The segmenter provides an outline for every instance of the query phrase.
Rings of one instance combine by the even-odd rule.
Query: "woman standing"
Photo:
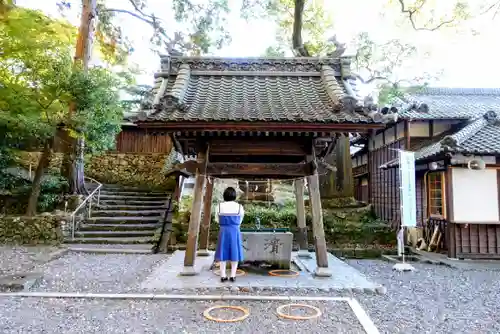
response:
[[[243,252],[240,228],[244,215],[244,210],[242,206],[236,202],[236,190],[230,186],[223,192],[223,202],[219,204],[218,211],[220,229],[216,251],[215,255],[215,259],[219,261],[220,267],[221,282],[224,282],[228,280],[226,273],[226,262],[231,261],[231,272],[230,281],[235,282],[238,263],[243,260]]]

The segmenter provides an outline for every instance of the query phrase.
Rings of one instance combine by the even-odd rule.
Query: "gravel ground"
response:
[[[347,261],[369,277],[387,287],[387,294],[380,296],[357,295],[355,297],[365,309],[381,332],[393,334],[400,333],[424,333],[455,334],[459,333],[472,334],[500,333],[500,277],[498,272],[483,270],[461,270],[443,266],[413,263],[417,271],[413,272],[399,273],[392,270],[393,263],[381,261],[363,261]]]
[[[75,292],[112,293],[138,291],[140,283],[150,274],[153,269],[163,261],[169,258],[165,255],[107,254],[69,253],[60,258],[43,265],[39,268],[43,273],[43,280],[30,290],[34,291],[55,292]]]
[[[19,246],[0,246],[0,275],[7,275],[19,272],[24,272],[33,270],[38,265],[47,261],[50,254],[59,248],[48,246],[25,247]]]
[[[252,309],[252,316],[243,323],[231,325],[206,322],[200,314],[211,302],[86,300],[4,299],[0,301],[0,333],[100,333],[104,331],[114,333],[182,333],[200,333],[235,332],[242,333],[275,333],[286,330],[292,333],[312,332],[325,333],[363,333],[340,303],[318,303],[325,313],[320,320],[301,322],[279,321],[274,314],[277,303],[238,302],[237,305],[246,305]],[[387,295],[354,294],[382,333],[395,334],[431,333],[446,334],[500,333],[500,282],[498,270],[466,270],[413,262],[417,271],[404,273],[393,272],[392,263],[376,260],[348,260],[350,264],[376,282],[384,285],[387,289]],[[0,247],[0,269],[6,273],[33,268],[44,271],[44,281],[32,291],[87,292],[137,292],[142,281],[163,261],[167,260],[166,255],[132,255],[114,254],[100,255],[80,253],[70,253],[61,258],[45,264],[38,265],[55,248],[43,248],[37,256],[37,248],[10,248]],[[287,294],[267,290],[265,294]],[[320,290],[308,295],[327,294]]]
[[[239,302],[231,304],[246,307],[250,312],[250,316],[242,322],[232,323],[218,323],[206,320],[202,314],[206,308],[216,305],[223,305],[219,302],[153,301],[86,300],[53,299],[0,299],[0,332],[5,334],[16,333],[83,333],[87,334],[98,333],[132,333],[136,334],[147,333],[194,333],[198,334],[207,333],[319,333],[360,334],[365,333],[345,302],[309,303],[321,309],[324,314],[318,319],[304,321],[282,320],[275,313],[276,307],[283,304],[276,302]],[[214,316],[224,316],[214,312]]]

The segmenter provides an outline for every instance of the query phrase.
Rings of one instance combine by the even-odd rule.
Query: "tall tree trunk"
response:
[[[341,136],[338,140],[333,154],[329,156],[325,157],[325,161],[330,164],[335,166],[337,170],[335,171],[329,171],[325,169],[327,173],[320,176],[320,193],[322,199],[349,198],[354,196],[354,188],[352,170],[352,164],[351,160],[349,138],[345,136]]]
[[[84,178],[84,142],[83,138],[72,138],[66,135],[66,147],[64,151],[65,155],[63,161],[62,173],[67,178],[69,185],[69,192],[73,194],[87,194],[88,192],[85,187]],[[92,53],[92,47],[94,34],[94,30],[97,18],[97,0],[82,0],[82,12],[74,59],[76,66],[81,66],[85,71],[88,69]],[[71,118],[77,107],[74,103],[70,105],[69,118]]]
[[[26,212],[26,216],[32,216],[37,213],[37,209],[38,201],[41,189],[41,184],[44,173],[50,161],[51,155],[51,144],[48,140],[44,145],[44,149],[40,158],[38,164],[32,184],[32,187],[30,195]]]

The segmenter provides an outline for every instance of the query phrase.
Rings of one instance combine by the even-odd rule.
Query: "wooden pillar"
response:
[[[297,179],[294,184],[295,188],[296,203],[297,211],[298,238],[299,251],[298,254],[299,257],[310,257],[308,249],[307,229],[306,220],[304,200],[304,179]]]
[[[317,266],[315,274],[316,276],[325,277],[330,277],[332,274],[328,267],[328,255],[323,222],[323,218],[320,195],[319,188],[319,180],[317,170],[312,176],[308,176],[307,180],[309,191],[310,204],[312,213],[312,224],[315,246],[316,258]]]
[[[210,227],[212,215],[211,213],[212,207],[213,184],[213,180],[209,181],[207,177],[205,191],[203,211],[203,219],[201,227],[200,235],[200,239],[199,250],[197,254],[199,256],[209,256],[208,247],[209,247]]]
[[[206,176],[204,175],[207,161],[207,154],[200,152],[198,155],[198,167],[196,171],[196,179],[195,183],[193,201],[188,231],[188,235],[185,254],[183,271],[180,274],[184,276],[192,276],[197,274],[194,268],[197,249],[200,226],[202,203]]]

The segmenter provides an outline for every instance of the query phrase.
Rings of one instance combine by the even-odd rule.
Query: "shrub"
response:
[[[327,242],[330,246],[335,247],[340,245],[344,246],[355,247],[358,245],[394,245],[396,235],[389,225],[375,217],[371,211],[364,208],[353,208],[355,209],[337,210],[323,210],[323,221]],[[245,207],[245,215],[242,224],[242,228],[256,228],[257,217],[260,221],[261,228],[288,228],[293,233],[297,233],[297,223],[296,210],[294,206],[283,206],[279,207],[273,204],[269,207],[265,207],[258,205],[247,204]],[[187,232],[190,216],[191,199],[186,196],[180,206],[181,210],[176,216],[174,220],[174,234],[178,242],[185,242],[187,238]],[[217,237],[219,227],[216,216],[212,214],[211,233],[211,238],[215,241]],[[306,219],[309,241],[313,243],[312,222],[311,216],[308,212]]]

